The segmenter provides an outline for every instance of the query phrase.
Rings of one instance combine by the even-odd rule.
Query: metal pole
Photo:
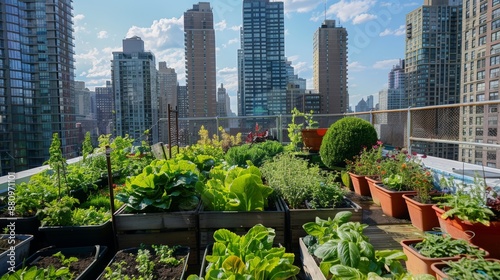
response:
[[[171,108],[169,103],[168,106],[168,114],[167,118],[168,128],[168,142],[169,158],[172,158],[171,151],[172,146],[171,139],[171,115]]]
[[[411,107],[408,107],[407,114],[407,137],[406,137],[408,149],[409,154],[411,154],[411,144],[410,140],[411,136]]]
[[[115,247],[115,249],[118,249],[118,246],[116,236],[116,231],[115,214],[114,199],[113,182],[110,155],[111,149],[109,145],[106,145],[106,157],[107,165],[108,181],[108,185],[110,201],[110,205],[111,217],[113,236],[113,243]]]

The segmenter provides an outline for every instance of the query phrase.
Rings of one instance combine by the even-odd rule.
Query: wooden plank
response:
[[[200,205],[194,211],[178,211],[172,212],[150,213],[124,213],[125,209],[125,205],[116,211],[114,219],[117,231],[149,230],[161,230],[166,229],[170,230],[183,229],[193,229],[197,227],[198,220],[197,215]]]

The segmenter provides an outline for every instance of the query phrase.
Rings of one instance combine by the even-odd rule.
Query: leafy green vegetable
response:
[[[167,160],[154,160],[151,164],[144,168],[142,173],[134,177],[128,178],[122,192],[117,194],[116,199],[126,204],[127,207],[139,212],[177,210],[192,210],[196,208],[199,202],[195,187],[199,180],[199,172],[196,165],[190,161],[173,159]]]
[[[480,258],[476,259],[466,258],[462,258],[457,261],[450,261],[444,262],[448,265],[441,270],[446,273],[449,279],[463,280],[470,279],[478,279],[476,280],[484,279],[491,280],[496,279],[500,279],[500,261],[493,259],[484,259]]]
[[[269,195],[273,193],[272,188],[263,184],[260,170],[254,166],[249,166],[245,168],[234,166],[227,170],[224,166],[220,166],[213,169],[210,173],[210,178],[205,185],[198,184],[197,189],[201,196],[202,201],[206,209],[212,211],[263,211]]]
[[[294,261],[294,253],[286,253],[285,247],[273,247],[273,242],[275,235],[275,230],[271,228],[267,228],[260,224],[253,227],[244,235],[240,236],[226,229],[219,229],[214,234],[214,241],[211,255],[207,255],[206,259],[209,263],[206,269],[206,279],[249,279],[264,280],[271,279],[275,280],[288,279],[298,274],[301,268],[293,265]],[[187,279],[201,279],[196,276],[191,276]]]
[[[466,255],[480,257],[484,257],[486,253],[484,250],[480,250],[478,247],[471,245],[468,241],[460,239],[453,239],[448,235],[444,235],[426,234],[424,238],[421,242],[415,244],[414,249],[418,251],[422,256],[430,258],[437,258],[452,257],[462,255]]]

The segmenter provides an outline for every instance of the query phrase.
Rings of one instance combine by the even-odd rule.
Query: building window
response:
[[[489,93],[489,99],[487,100],[498,100],[498,92],[493,92]]]
[[[484,94],[477,94],[476,97],[476,102],[480,102],[485,100],[485,98]]]
[[[488,128],[488,136],[497,136],[497,128]]]
[[[492,80],[494,81],[490,81],[489,86],[490,90],[494,90],[498,89],[499,81],[497,80]]]
[[[489,77],[491,78],[495,78],[499,76],[500,70],[500,68],[492,68],[494,69],[490,69],[490,73]]]
[[[476,128],[475,135],[478,136],[483,136],[483,128]]]
[[[476,85],[476,91],[479,92],[484,91],[485,89],[485,83],[479,83],[477,84]]]

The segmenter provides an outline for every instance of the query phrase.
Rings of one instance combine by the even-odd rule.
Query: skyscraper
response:
[[[406,52],[405,57],[406,93],[409,107],[419,107],[460,103],[460,85],[462,14],[462,1],[454,0],[424,0],[424,5],[406,15]],[[411,147],[417,152],[454,160],[458,159],[458,145],[442,143],[414,142]],[[442,134],[445,130],[457,132],[459,124],[451,122],[452,118],[427,112],[426,119],[415,125],[421,127],[420,131],[430,131]],[[432,127],[428,127],[429,123],[438,123],[430,118],[441,119],[439,131]]]
[[[286,106],[287,76],[284,39],[284,5],[282,1],[256,0],[243,0],[243,25],[241,29],[241,48],[238,52],[238,98],[238,115],[243,116],[274,115],[289,113]]]
[[[463,10],[462,22],[464,36],[462,47],[462,81],[463,85],[461,91],[462,103],[488,101],[494,101],[499,99],[500,58],[500,1],[466,1]],[[488,144],[496,144],[500,142],[498,131],[498,120],[499,116],[497,103],[490,105],[476,106],[474,111],[472,106],[460,112],[460,141],[464,141]],[[462,144],[459,151],[459,160],[466,162],[498,168],[500,167],[500,151],[493,147],[476,147]]]
[[[99,135],[106,134],[112,134],[114,129],[113,120],[114,101],[113,98],[113,89],[111,81],[106,81],[106,85],[103,87],[95,87],[96,97],[96,113],[98,133]]]
[[[0,165],[1,173],[14,172],[41,166],[49,157],[49,149],[53,133],[58,133],[62,143],[63,155],[68,158],[77,156],[78,147],[72,86],[74,75],[73,57],[74,53],[73,47],[72,0],[54,0],[52,1],[1,1],[0,6],[0,34],[3,34],[0,46],[0,107]]]
[[[320,114],[332,114],[347,113],[349,106],[349,99],[347,83],[347,32],[345,28],[341,27],[337,27],[334,20],[325,20],[315,33],[313,41],[313,78],[314,88],[320,95],[321,101]]]
[[[186,83],[188,102],[188,109],[187,113],[189,117],[197,117],[216,116],[216,67],[215,44],[215,35],[212,10],[209,2],[200,2],[184,13],[185,56],[186,78]]]
[[[408,98],[409,106],[416,107],[459,103],[461,54],[461,37],[462,25],[461,20],[462,10],[461,1],[451,0],[425,0],[423,5],[406,15],[406,50],[405,67],[407,83],[406,93]]]
[[[158,77],[158,81],[159,113],[159,117],[161,120],[159,123],[159,141],[167,144],[168,136],[168,124],[166,120],[168,117],[168,105],[170,105],[171,109],[175,110],[177,106],[177,89],[178,87],[177,74],[173,68],[168,68],[166,62],[159,62]]]
[[[123,40],[123,52],[113,52],[112,68],[111,68],[114,104],[115,108],[114,121],[116,136],[124,136],[127,134],[135,140],[137,144],[146,139],[144,132],[149,129],[148,142],[153,143],[158,143],[158,108],[157,75],[154,53],[144,51],[144,42],[140,37],[134,36]]]

